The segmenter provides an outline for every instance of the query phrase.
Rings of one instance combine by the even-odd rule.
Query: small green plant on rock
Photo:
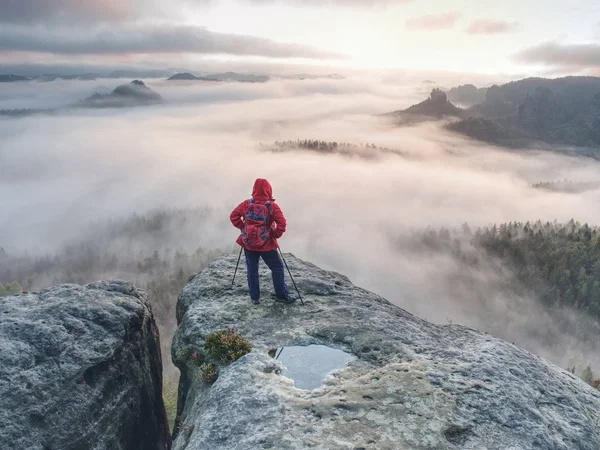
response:
[[[189,347],[182,347],[176,351],[175,358],[178,361],[187,362],[199,366],[201,363],[201,359],[197,352],[195,352]]]
[[[219,374],[217,365],[213,363],[207,363],[209,364],[204,364],[200,366],[201,373],[201,377],[202,381],[209,384],[213,384],[217,379]]]
[[[205,342],[205,349],[208,355],[213,359],[221,363],[226,364],[237,360],[251,351],[252,347],[248,341],[232,329],[226,329],[217,331],[208,335]]]
[[[19,294],[23,293],[23,288],[16,282],[12,282],[14,283],[9,283],[4,286],[0,283],[0,297],[3,296],[7,296]]]
[[[175,359],[179,361],[188,361],[190,358],[192,354],[192,350],[188,347],[182,347],[178,349],[177,348],[175,355]]]

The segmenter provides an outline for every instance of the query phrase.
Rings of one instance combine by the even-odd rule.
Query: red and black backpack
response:
[[[260,250],[266,243],[270,236],[269,220],[273,213],[272,203],[268,201],[263,204],[257,203],[251,198],[249,201],[248,207],[244,215],[245,219],[245,224],[241,234],[243,242],[251,249]]]

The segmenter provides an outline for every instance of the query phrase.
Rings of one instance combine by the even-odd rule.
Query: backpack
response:
[[[273,213],[272,203],[268,201],[263,204],[257,203],[251,198],[249,201],[248,207],[244,215],[245,219],[245,224],[241,234],[243,242],[251,249],[255,249],[258,250],[264,246],[269,239],[270,233],[268,222]]]

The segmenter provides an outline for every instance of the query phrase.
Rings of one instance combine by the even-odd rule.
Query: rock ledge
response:
[[[237,256],[218,259],[188,283],[180,295],[177,309],[179,326],[173,344],[172,355],[182,373],[179,392],[178,433],[173,447],[178,450],[317,449],[329,450],[456,449],[534,449],[597,450],[600,446],[600,394],[571,374],[530,353],[494,337],[457,325],[437,326],[417,318],[376,295],[353,285],[348,279],[288,255],[288,262],[308,305],[283,305],[272,302],[270,274],[262,268],[263,303],[254,307],[247,296],[244,270],[233,288],[231,282]],[[278,374],[282,364],[267,354],[269,347],[321,344],[353,353],[358,359],[328,378],[323,387],[309,391],[296,389],[290,380]],[[213,386],[202,383],[197,365],[204,360],[203,340],[210,332],[232,326],[253,343],[253,351],[224,369]],[[195,361],[182,355],[198,354]]]

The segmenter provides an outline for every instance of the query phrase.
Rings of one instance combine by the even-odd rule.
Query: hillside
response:
[[[600,149],[600,78],[592,77],[568,77],[556,79],[531,78],[498,86],[492,86],[486,91],[485,100],[466,110],[464,121],[449,125],[450,129],[474,138],[496,144],[510,146],[520,146],[540,141],[553,145],[582,147],[581,153],[587,156],[599,157],[598,152],[590,149]]]

